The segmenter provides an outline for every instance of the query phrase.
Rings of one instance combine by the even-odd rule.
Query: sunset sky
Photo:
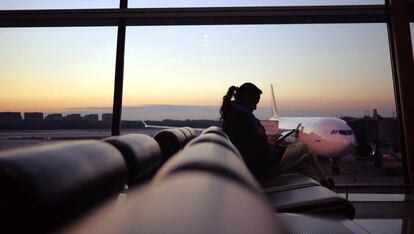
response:
[[[270,106],[269,85],[274,84],[280,114],[291,115],[335,116],[341,114],[358,116],[377,107],[382,115],[391,116],[395,110],[393,86],[386,24],[318,24],[314,25],[275,25],[128,27],[127,32],[124,87],[124,119],[141,118],[126,111],[133,107],[147,106],[146,117],[154,113],[154,118],[169,118],[168,113],[175,112],[170,108],[159,117],[148,106],[170,105],[183,106],[205,106],[210,109],[219,105],[222,97],[231,85],[239,85],[247,81],[253,82],[263,90],[260,109],[266,109]],[[117,27],[86,27],[82,28],[0,28],[0,111],[13,111],[74,112],[82,110],[110,110],[112,105],[116,46]],[[14,3],[23,1],[1,1],[0,9],[23,9]],[[98,1],[77,1],[87,4],[77,7],[114,7],[108,1],[98,6],[90,3]],[[130,7],[150,7],[137,5],[137,1],[129,0]],[[230,5],[238,3],[242,6],[247,1],[225,1]],[[153,1],[161,6],[168,1]],[[28,8],[43,8],[39,4]],[[279,1],[261,1],[265,4]],[[218,1],[206,1],[214,5]],[[330,1],[333,5],[339,1]],[[46,3],[51,1],[35,1]],[[58,1],[62,3],[72,1]]]

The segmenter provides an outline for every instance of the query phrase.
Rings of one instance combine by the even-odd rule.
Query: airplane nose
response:
[[[348,153],[355,148],[357,144],[356,143],[355,137],[354,136],[350,136],[345,138],[344,138],[341,145],[342,150],[344,153]]]

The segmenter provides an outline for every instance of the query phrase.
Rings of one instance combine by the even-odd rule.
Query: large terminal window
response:
[[[357,151],[340,158],[341,173],[335,176],[339,184],[403,183],[402,159],[398,125],[398,114],[395,103],[387,28],[386,23],[363,23],[341,24],[286,24],[162,26],[127,26],[124,71],[122,120],[122,133],[135,132],[154,133],[143,128],[143,119],[148,124],[175,126],[188,125],[200,128],[218,124],[220,103],[230,85],[238,85],[248,81],[254,83],[264,91],[255,115],[264,121],[270,117],[270,84],[274,85],[279,115],[289,117],[340,117],[351,126],[352,130],[342,129],[326,130],[333,136],[343,136],[352,131],[359,142],[372,149],[372,154],[362,157]],[[110,135],[114,94],[114,79],[117,41],[116,13],[109,26],[93,27],[31,28],[0,28],[0,118],[8,121],[0,121],[0,149],[59,139],[68,139],[71,134],[85,138],[100,138]],[[329,0],[297,0],[293,1],[275,0],[247,1],[243,0],[203,1],[128,0],[128,8],[302,6],[383,5],[385,0]],[[0,2],[0,10],[79,9],[119,8],[120,0],[100,1],[5,0]],[[326,166],[326,173],[331,174],[330,166]],[[329,165],[329,160],[324,160],[324,165]],[[58,15],[66,20],[67,15]],[[378,22],[387,22],[379,17]],[[81,18],[78,24],[86,23]],[[122,77],[117,73],[116,78]]]
[[[93,138],[110,135],[114,78],[116,42],[116,35],[117,31],[115,27],[96,27],[66,28],[0,28],[0,35],[0,119],[0,149],[67,139],[86,138]]]
[[[339,163],[341,170],[340,175],[333,175],[339,184],[366,184],[383,183],[402,184],[403,180],[399,136],[393,87],[387,30],[386,24],[330,24],[308,25],[252,25],[230,26],[181,26],[127,27],[123,105],[122,117],[124,121],[123,132],[132,131],[124,122],[139,124],[142,119],[148,124],[174,126],[190,125],[194,127],[203,127],[218,123],[221,100],[231,85],[238,86],[245,82],[252,82],[261,88],[263,92],[258,108],[254,113],[259,119],[266,120],[271,116],[270,85],[274,86],[279,115],[283,117],[338,117],[349,122],[361,144],[377,146],[375,154],[363,156],[353,153],[344,156]],[[327,173],[331,174],[330,163],[325,158],[324,163]]]

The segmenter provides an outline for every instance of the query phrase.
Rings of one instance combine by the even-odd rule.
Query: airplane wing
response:
[[[144,121],[141,122],[143,123],[145,128],[152,128],[161,129],[176,128],[176,126],[169,126],[153,125],[149,125]]]
[[[160,129],[178,128],[180,127],[177,126],[173,126],[157,125],[149,125],[144,121],[141,122],[143,123],[145,128]],[[196,128],[190,127],[193,129],[197,131],[202,131],[206,129],[207,128]]]
[[[299,132],[299,128],[301,125],[302,124],[298,124],[298,126],[294,129],[287,130],[280,132],[277,139],[275,143],[278,144],[286,140],[286,138],[292,135],[293,134],[297,134]]]
[[[291,135],[296,132],[296,129],[292,129],[292,130],[283,131],[277,139],[276,142],[276,144],[278,144],[285,140],[285,139]]]

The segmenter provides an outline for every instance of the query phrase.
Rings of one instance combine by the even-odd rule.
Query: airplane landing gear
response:
[[[374,166],[377,168],[382,168],[383,164],[383,158],[381,154],[377,152],[375,152],[374,159]]]
[[[338,162],[338,158],[332,158],[332,164],[331,168],[332,174],[339,175],[340,171],[339,163]]]

